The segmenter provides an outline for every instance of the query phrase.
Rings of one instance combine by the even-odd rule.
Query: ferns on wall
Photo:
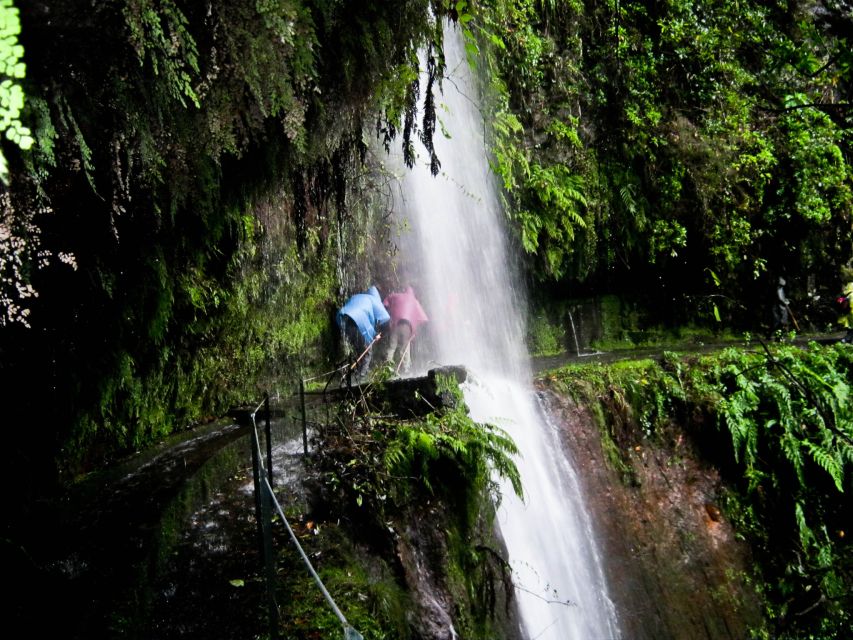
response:
[[[665,439],[673,428],[687,430],[699,443],[702,453],[721,468],[729,485],[725,508],[739,534],[751,543],[758,561],[758,578],[767,603],[766,629],[756,631],[757,637],[842,639],[850,628],[853,591],[853,555],[846,537],[850,536],[853,481],[853,350],[847,345],[826,346],[813,343],[806,348],[778,345],[726,350],[716,355],[681,357],[671,352],[659,363],[650,361],[606,366],[596,365],[569,367],[550,376],[551,384],[590,400],[619,397],[637,431],[638,437]],[[609,430],[616,422],[606,421]]]

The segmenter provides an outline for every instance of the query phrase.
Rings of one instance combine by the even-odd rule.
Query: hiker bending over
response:
[[[402,368],[403,373],[408,373],[411,367],[411,344],[420,326],[429,320],[420,303],[416,298],[412,287],[408,286],[403,293],[390,293],[383,302],[390,315],[390,334],[385,356],[386,361],[396,362],[398,370]]]
[[[359,359],[355,365],[355,371],[357,379],[363,379],[369,370],[373,343],[380,337],[382,328],[390,321],[390,317],[383,304],[378,289],[372,285],[366,292],[356,294],[350,297],[346,303],[336,314],[336,322],[342,333],[342,339],[353,353],[353,359]]]

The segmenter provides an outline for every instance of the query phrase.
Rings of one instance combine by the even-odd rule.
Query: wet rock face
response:
[[[482,556],[484,562],[473,571],[479,577],[473,581],[479,594],[473,596],[464,585],[459,583],[459,576],[453,577],[453,551],[449,548],[448,531],[453,528],[453,517],[444,503],[428,502],[414,507],[395,521],[394,528],[394,551],[406,589],[412,599],[412,607],[408,614],[410,631],[415,640],[459,640],[469,637],[485,637],[508,640],[525,640],[513,591],[510,575],[502,573],[502,568],[509,570],[505,560],[506,550],[498,531],[487,532],[481,529],[471,536],[480,542],[471,548],[480,551],[488,548],[488,552]],[[490,631],[485,636],[475,632],[471,628],[474,617],[488,618]],[[478,529],[486,525],[487,520],[478,523]],[[486,590],[492,597],[484,597]]]
[[[430,369],[425,376],[406,378],[397,378],[387,381],[380,389],[372,388],[371,392],[384,402],[389,410],[399,417],[407,418],[422,416],[441,408],[454,409],[457,402],[457,396],[443,386],[447,383],[461,385],[467,378],[467,370],[462,365],[451,365]],[[324,402],[336,402],[361,395],[370,385],[363,384],[337,388],[327,390],[324,395]]]
[[[414,606],[410,614],[409,624],[423,640],[453,640],[456,634],[451,615],[451,599],[436,571],[447,556],[447,548],[442,537],[437,535],[434,528],[423,528],[418,526],[416,521],[409,521],[403,525],[402,530],[396,541],[395,550],[405,577],[405,581],[412,596]],[[433,512],[432,517],[424,521],[438,523],[437,513]],[[440,559],[437,565],[435,559]]]
[[[448,390],[442,388],[441,377],[461,385],[467,379],[467,370],[461,366],[445,366],[430,370],[426,376],[412,378],[396,379],[388,382],[384,392],[385,400],[396,414],[404,417],[415,416],[421,416],[442,407],[451,409],[455,407],[456,401],[456,396]]]
[[[636,434],[620,442],[629,466],[627,483],[607,464],[597,423],[587,409],[547,391],[542,393],[547,408],[560,421],[567,452],[574,460],[585,489],[588,507],[595,522],[600,554],[604,558],[611,598],[616,606],[624,638],[635,640],[736,640],[749,637],[749,629],[760,621],[759,602],[744,582],[744,571],[749,565],[748,551],[736,538],[717,502],[722,488],[717,470],[702,462],[687,436],[676,432],[666,445],[648,443]]]

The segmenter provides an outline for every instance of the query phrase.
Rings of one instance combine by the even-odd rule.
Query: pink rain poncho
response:
[[[415,296],[412,287],[408,286],[404,292],[400,293],[393,293],[388,295],[383,302],[391,318],[390,327],[393,330],[400,321],[406,321],[412,326],[412,337],[417,333],[418,327],[430,320]]]

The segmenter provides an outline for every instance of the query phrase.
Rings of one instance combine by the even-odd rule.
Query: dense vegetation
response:
[[[754,327],[775,275],[786,274],[791,298],[837,292],[839,268],[853,258],[851,142],[852,20],[847,0],[558,1],[532,0],[342,2],[338,0],[182,0],[30,1],[0,0],[0,178],[0,367],[7,399],[8,523],[37,506],[36,491],[77,476],[279,385],[329,360],[336,344],[330,318],[344,295],[365,286],[387,261],[388,201],[376,151],[398,143],[411,163],[416,142],[425,145],[433,172],[441,167],[431,148],[443,65],[440,19],[453,19],[482,78],[495,172],[503,184],[508,213],[538,298],[548,301],[597,291],[637,296],[672,324],[704,318],[733,327]],[[766,635],[838,637],[850,622],[849,499],[851,484],[850,353],[842,349],[728,352],[721,358],[628,369],[607,388],[630,401],[650,438],[671,418],[695,428],[709,452],[728,473],[733,488],[728,509],[756,550],[769,608]],[[350,513],[382,495],[400,507],[414,491],[452,502],[469,516],[485,490],[484,460],[505,466],[509,443],[455,415],[415,424],[364,425],[363,458],[344,469],[325,469]],[[438,486],[398,484],[399,477],[431,478],[448,470],[472,491],[442,495]],[[459,547],[461,575],[492,554]],[[429,90],[418,93],[418,50],[425,50]]]
[[[853,19],[847,2],[828,0],[733,2],[726,0],[649,2],[642,0],[610,0],[603,2],[510,1],[484,2],[466,27],[486,56],[484,72],[495,96],[495,169],[506,187],[509,209],[531,263],[531,274],[553,294],[608,290],[626,295],[638,290],[666,316],[680,323],[699,315],[753,328],[777,276],[784,273],[799,311],[811,290],[829,296],[839,291],[839,268],[853,257],[853,182],[851,172],[851,139],[853,75]]]
[[[3,4],[7,66],[0,71],[15,78],[3,84],[7,138],[2,150],[9,168],[2,194],[1,362],[8,397],[17,399],[10,423],[20,425],[34,416],[44,428],[35,442],[23,428],[12,433],[13,468],[50,483],[58,471],[67,480],[121,453],[133,451],[241,400],[255,400],[272,378],[294,379],[300,367],[324,359],[333,347],[330,318],[343,291],[364,285],[374,260],[380,259],[385,206],[370,171],[371,148],[363,132],[378,129],[387,145],[397,136],[407,145],[418,133],[411,82],[416,70],[416,50],[436,30],[428,1],[350,5],[333,1],[212,2],[203,4],[164,0],[116,0],[95,4],[75,1],[21,3],[20,17],[9,1]]]
[[[437,375],[432,402],[418,392],[406,410],[384,393],[381,378],[338,404],[332,416],[318,414],[317,433],[308,467],[317,473],[316,496],[309,513],[321,536],[306,541],[311,549],[321,549],[317,567],[335,595],[357,616],[350,621],[366,638],[406,638],[431,637],[426,627],[448,625],[440,620],[446,615],[461,638],[505,638],[504,624],[509,606],[511,575],[501,546],[494,538],[494,510],[501,497],[494,473],[507,478],[520,496],[520,477],[511,456],[517,452],[513,441],[497,426],[472,422],[456,381],[444,375]],[[340,626],[300,566],[291,571],[283,601],[296,603],[286,611],[288,637],[314,637],[318,630],[336,631]],[[444,602],[443,611],[433,609],[435,602]]]
[[[331,0],[286,0],[195,5],[175,0],[115,0],[92,7],[79,1],[26,3],[18,10],[7,0],[3,11],[3,159],[8,162],[2,201],[2,370],[17,382],[12,397],[43,397],[56,427],[48,447],[70,474],[117,452],[136,448],[255,392],[258,382],[324,357],[333,346],[328,317],[342,294],[365,284],[383,255],[386,203],[372,163],[371,138],[389,146],[399,137],[410,162],[417,139],[425,144],[434,172],[441,166],[431,147],[442,62],[438,15],[454,19],[484,80],[494,157],[520,244],[529,254],[529,272],[544,297],[606,289],[623,293],[645,289],[668,320],[687,322],[702,314],[739,325],[754,322],[770,275],[786,272],[794,297],[810,290],[835,293],[839,266],[851,259],[851,182],[850,167],[851,17],[840,0],[789,2],[553,2],[542,0],[462,2],[393,2],[353,7]],[[417,50],[428,47],[429,88],[419,96]]]
[[[765,627],[754,631],[754,638],[847,638],[851,624],[853,557],[849,541],[851,500],[853,489],[853,350],[846,345],[822,346],[813,343],[808,349],[783,346],[730,349],[716,355],[683,357],[669,352],[660,363],[648,360],[612,365],[577,365],[556,372],[547,380],[555,389],[604,407],[603,435],[609,446],[611,464],[626,471],[630,465],[622,463],[636,444],[670,441],[685,433],[697,441],[703,454],[722,471],[727,487],[724,509],[739,534],[750,544],[756,561],[750,578],[765,598]]]

